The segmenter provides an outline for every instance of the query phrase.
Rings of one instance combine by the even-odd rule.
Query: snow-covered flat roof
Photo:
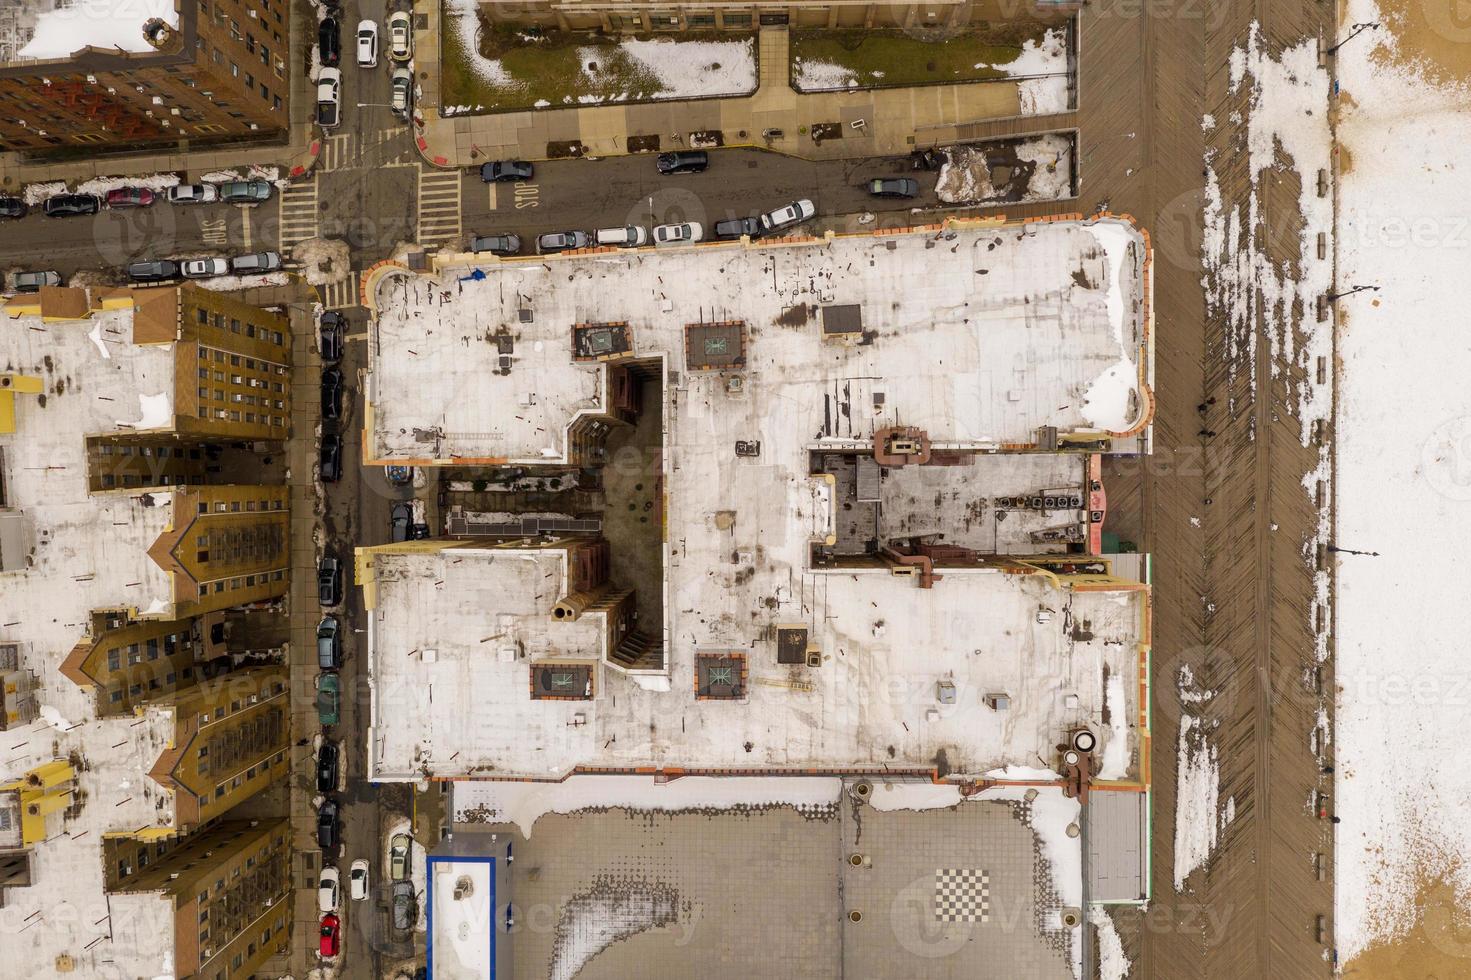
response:
[[[29,22],[34,36],[18,50],[18,58],[42,60],[64,59],[87,47],[94,47],[107,52],[148,53],[156,50],[144,36],[144,25],[156,18],[173,28],[178,28],[179,16],[173,0],[30,0],[22,5],[21,18],[23,24]]]
[[[1074,727],[1089,727],[1099,734],[1102,754],[1137,773],[1138,654],[1145,637],[1143,590],[1083,591],[1055,585],[1050,576],[1007,574],[994,569],[950,570],[927,591],[887,571],[822,573],[776,563],[734,588],[738,568],[712,563],[676,568],[671,590],[667,684],[651,683],[603,665],[594,613],[568,624],[551,619],[566,561],[559,550],[456,548],[427,552],[374,551],[368,647],[373,695],[369,774],[380,779],[493,775],[546,778],[586,766],[758,770],[943,769],[965,774],[1053,759],[1055,745]],[[735,701],[698,699],[694,688],[698,653],[736,651],[746,657],[745,697]],[[586,662],[594,673],[591,700],[532,700],[533,661]],[[822,653],[820,667],[777,664],[774,626],[806,623],[809,647]],[[1003,711],[987,705],[992,693],[1010,698]],[[1104,724],[1105,704],[1116,727]]]
[[[725,243],[665,251],[644,250],[483,262],[470,255],[449,263],[435,276],[391,275],[378,283],[367,427],[369,455],[380,462],[557,461],[567,458],[567,426],[579,415],[605,409],[605,363],[572,360],[572,330],[577,323],[628,323],[635,357],[663,357],[678,379],[680,419],[701,427],[705,416],[740,422],[742,438],[770,440],[782,433],[832,444],[869,440],[877,428],[918,425],[938,444],[975,449],[1034,443],[1043,425],[1071,434],[1143,430],[1150,413],[1147,248],[1144,236],[1123,219],[1104,218],[1090,221],[958,224],[932,229],[797,242]],[[731,406],[722,373],[686,371],[687,326],[742,321],[744,352],[742,399]]]
[[[59,663],[88,630],[90,610],[127,604],[143,609],[172,600],[169,579],[146,552],[171,521],[172,494],[157,494],[145,502],[145,491],[88,493],[85,436],[163,424],[161,403],[173,400],[173,345],[132,346],[129,310],[97,311],[90,320],[44,323],[34,315],[0,319],[0,373],[41,378],[44,394],[15,393],[15,432],[0,434],[6,512],[23,524],[26,568],[0,574],[0,642],[19,642],[22,667],[35,674],[41,718],[0,737],[0,783],[56,758],[78,757],[78,808],[48,818],[49,839],[32,849],[32,886],[8,889],[4,915],[18,925],[5,949],[11,975],[50,976],[61,953],[74,956],[78,975],[171,976],[173,918],[165,902],[109,904],[103,890],[102,836],[173,824],[173,798],[146,775],[169,741],[165,726],[145,718],[96,719],[92,695],[59,673]]]

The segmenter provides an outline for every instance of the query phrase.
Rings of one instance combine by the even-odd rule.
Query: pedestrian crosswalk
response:
[[[418,243],[424,247],[440,245],[457,239],[461,233],[461,173],[457,170],[446,171],[426,170],[421,165],[418,182]]]
[[[288,250],[297,242],[318,237],[319,233],[318,182],[314,173],[310,179],[291,182],[279,196],[278,239],[281,250]]]
[[[346,278],[320,287],[320,291],[324,308],[329,309],[340,309],[360,305],[359,292],[359,285],[360,273],[354,270]]]
[[[406,165],[417,159],[412,139],[412,131],[404,125],[363,133],[341,133],[324,138],[316,169],[322,172],[329,172],[367,167]]]

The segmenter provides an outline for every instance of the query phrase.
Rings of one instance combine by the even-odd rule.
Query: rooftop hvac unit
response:
[[[938,702],[942,704],[956,704],[956,689],[953,681],[947,680],[939,680],[936,686],[936,694]]]
[[[996,692],[998,693],[989,693],[985,695],[983,700],[992,710],[999,711],[1004,711],[1009,709],[1009,705],[1010,699],[1008,694]]]
[[[890,442],[889,450],[892,454],[899,455],[915,455],[921,452],[919,443],[910,439],[895,439]]]
[[[809,649],[806,654],[806,662],[808,667],[817,667],[821,666],[822,659],[820,651],[815,649]]]

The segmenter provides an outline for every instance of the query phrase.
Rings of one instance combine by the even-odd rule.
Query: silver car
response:
[[[202,258],[183,261],[182,266],[182,273],[186,278],[195,279],[202,279],[229,274],[229,266],[226,260],[222,258]]]
[[[246,255],[233,257],[230,261],[231,271],[236,274],[258,274],[272,272],[282,268],[282,259],[276,251],[263,251]]]

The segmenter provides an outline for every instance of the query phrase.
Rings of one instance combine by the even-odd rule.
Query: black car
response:
[[[338,770],[339,750],[336,744],[330,740],[324,739],[318,751],[316,785],[318,792],[325,793],[334,790],[338,783]]]
[[[746,235],[755,238],[760,234],[760,226],[759,219],[755,216],[729,219],[716,222],[713,227],[714,237],[718,239],[736,239]]]
[[[330,67],[337,66],[340,60],[340,31],[338,21],[330,16],[320,21],[319,28],[318,41],[320,62],[324,66]]]
[[[412,536],[413,524],[413,506],[407,502],[398,502],[391,507],[391,542],[396,543],[410,540]]]
[[[414,927],[417,916],[416,896],[413,883],[408,881],[395,881],[391,890],[391,912],[393,929],[406,931]]]
[[[592,238],[588,233],[581,231],[570,231],[566,232],[553,232],[540,235],[537,240],[538,253],[547,254],[564,251],[587,248],[592,244]]]
[[[320,384],[321,398],[321,412],[324,419],[335,420],[341,417],[343,375],[337,368],[333,367],[322,371]]]
[[[323,435],[319,451],[320,479],[325,483],[335,483],[340,479],[341,469],[342,441],[340,435],[333,433]]]
[[[659,173],[667,175],[703,172],[708,167],[709,159],[708,153],[704,151],[678,151],[662,153],[658,156],[656,162]]]
[[[129,278],[137,282],[159,282],[178,278],[180,274],[180,268],[177,262],[166,260],[136,262],[129,265],[126,271]]]
[[[50,217],[60,217],[98,214],[101,208],[101,201],[97,196],[89,194],[59,194],[46,199],[43,206],[44,213]]]
[[[342,580],[341,566],[337,558],[328,556],[319,560],[317,572],[317,580],[319,596],[319,604],[325,607],[336,606],[341,602]]]
[[[319,349],[321,358],[324,362],[333,363],[339,361],[343,352],[344,335],[346,323],[343,315],[335,310],[322,313],[319,321],[320,333]]]
[[[28,212],[28,207],[24,200],[7,196],[0,196],[0,218],[23,218]]]
[[[911,198],[918,196],[919,192],[918,182],[910,178],[904,177],[892,177],[888,178],[875,178],[868,181],[866,187],[869,194],[874,197]]]
[[[501,234],[488,236],[475,236],[470,239],[469,250],[473,253],[489,253],[497,255],[517,255],[521,249],[521,241],[518,235],[511,234]]]
[[[494,161],[482,165],[480,173],[483,181],[488,183],[495,182],[529,180],[534,176],[534,166],[528,161]]]
[[[325,850],[335,849],[338,842],[338,805],[334,799],[325,799],[318,811],[317,826],[317,838],[319,847]]]

